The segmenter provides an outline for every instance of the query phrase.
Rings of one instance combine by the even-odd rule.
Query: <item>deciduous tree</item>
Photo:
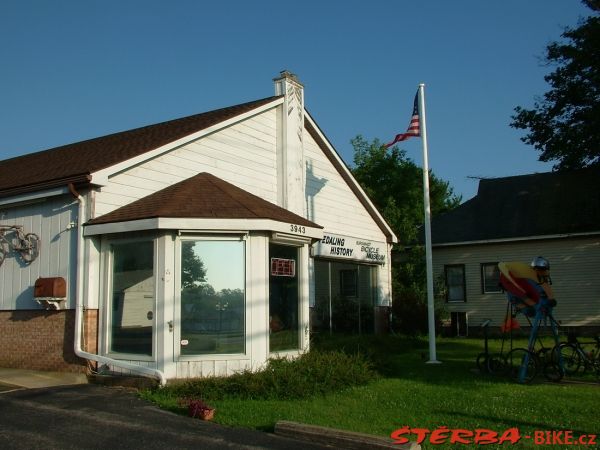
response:
[[[352,171],[355,177],[396,234],[399,240],[397,248],[402,254],[402,262],[392,264],[394,317],[394,326],[396,330],[409,334],[423,333],[427,332],[426,277],[424,248],[416,244],[424,221],[423,185],[423,170],[406,156],[406,152],[395,146],[388,150],[378,139],[369,142],[359,135],[351,141],[354,148],[354,167]],[[452,209],[460,204],[461,197],[454,194],[448,182],[436,177],[430,170],[430,202],[432,215],[443,213]]]
[[[555,169],[574,169],[592,165],[600,164],[600,18],[594,14],[581,22],[577,28],[567,28],[562,35],[563,41],[554,42],[547,46],[545,59],[548,64],[555,66],[554,71],[544,77],[551,89],[543,97],[535,102],[532,109],[517,107],[511,124],[514,128],[528,130],[527,134],[522,138],[523,142],[532,145],[540,152],[539,161],[556,161]],[[600,0],[584,0],[585,4],[595,11],[600,11]]]

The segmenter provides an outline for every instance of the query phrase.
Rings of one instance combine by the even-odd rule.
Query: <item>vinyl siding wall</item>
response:
[[[508,243],[438,247],[433,248],[434,277],[443,276],[444,265],[457,264],[465,264],[466,290],[466,302],[446,303],[447,309],[451,311],[467,312],[470,327],[478,327],[484,319],[491,318],[493,327],[502,324],[506,310],[507,301],[505,293],[482,294],[481,263],[509,261],[520,261],[529,263],[536,256],[543,256],[549,260],[551,266],[552,288],[558,303],[554,311],[554,317],[561,322],[563,326],[600,326],[600,236],[588,237],[551,239]],[[527,322],[521,318],[520,321],[523,326]]]
[[[67,283],[67,299],[66,308],[74,308],[76,279],[75,264],[77,248],[77,227],[70,228],[69,224],[77,221],[78,204],[71,195],[51,197],[24,205],[0,205],[0,225],[24,225],[24,234],[35,233],[40,237],[40,250],[38,258],[28,264],[24,263],[19,254],[11,249],[0,268],[0,310],[44,309],[33,299],[35,281],[40,277],[63,277]],[[12,238],[12,232],[6,236]]]

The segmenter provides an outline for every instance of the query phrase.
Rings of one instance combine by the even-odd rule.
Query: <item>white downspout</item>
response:
[[[82,349],[83,320],[84,310],[83,300],[84,288],[84,244],[83,227],[85,207],[85,198],[78,193],[72,184],[68,184],[71,192],[77,199],[79,203],[78,222],[77,256],[76,299],[75,329],[74,350],[75,354],[81,358],[115,366],[120,367],[141,375],[158,379],[161,387],[166,385],[166,378],[162,371],[141,366],[95,354],[89,353]]]

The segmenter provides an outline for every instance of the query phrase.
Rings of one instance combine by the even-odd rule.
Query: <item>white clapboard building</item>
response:
[[[161,380],[226,374],[261,367],[272,354],[295,354],[308,350],[310,331],[361,333],[382,331],[391,301],[390,248],[396,237],[305,108],[303,87],[294,75],[284,71],[274,80],[276,96],[0,161],[0,366],[43,370],[84,371],[87,366],[125,373],[141,373]]]

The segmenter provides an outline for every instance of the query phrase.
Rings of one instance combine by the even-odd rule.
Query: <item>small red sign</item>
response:
[[[291,259],[271,258],[271,276],[294,277],[295,275],[295,260]]]

